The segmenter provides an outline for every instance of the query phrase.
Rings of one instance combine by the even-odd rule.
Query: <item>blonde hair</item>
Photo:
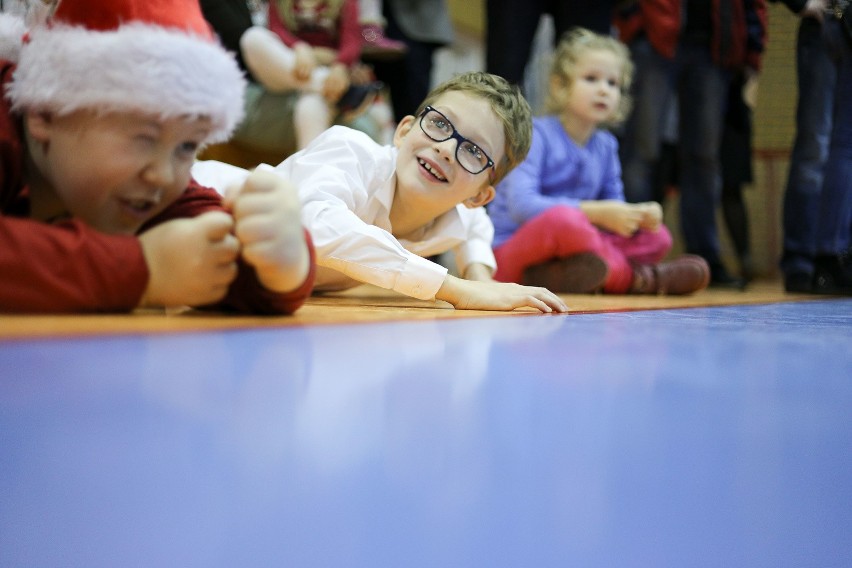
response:
[[[295,19],[294,0],[272,0],[275,4],[279,15],[285,26],[289,30],[294,30],[298,27]],[[326,0],[327,10],[327,16],[337,21],[339,17],[344,0]]]
[[[455,76],[434,88],[420,105],[415,116],[420,116],[426,106],[433,106],[437,99],[447,92],[460,92],[469,94],[486,100],[503,125],[505,143],[503,160],[495,165],[495,175],[492,183],[495,185],[507,175],[511,170],[525,159],[530,147],[532,135],[532,115],[530,107],[517,86],[509,84],[506,80],[499,76],[479,71],[474,71]]]
[[[574,81],[578,61],[585,54],[591,51],[603,51],[611,53],[619,59],[621,66],[620,88],[621,92],[620,105],[608,123],[612,126],[623,121],[629,113],[632,103],[630,92],[634,69],[628,48],[616,38],[596,33],[584,28],[573,28],[562,35],[555,50],[551,67],[549,91],[545,101],[546,113],[558,114],[564,111],[567,99]]]

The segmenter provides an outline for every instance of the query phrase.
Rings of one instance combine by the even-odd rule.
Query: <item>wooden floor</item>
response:
[[[169,333],[208,330],[360,323],[411,320],[505,316],[506,312],[455,310],[449,304],[439,301],[421,301],[376,288],[364,286],[343,293],[312,297],[294,316],[270,317],[212,314],[189,311],[170,313],[151,311],[141,311],[131,314],[109,315],[0,315],[0,340],[21,338],[138,333]],[[563,295],[573,314],[580,314],[732,305],[764,304],[815,299],[815,296],[785,293],[779,281],[757,281],[744,291],[709,289],[690,296],[574,295]],[[520,316],[537,314],[531,310],[517,310],[511,313]]]

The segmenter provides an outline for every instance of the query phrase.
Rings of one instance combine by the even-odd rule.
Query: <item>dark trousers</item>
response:
[[[443,45],[437,43],[418,41],[408,36],[402,31],[385,1],[384,16],[387,22],[385,32],[387,37],[406,43],[409,52],[399,60],[369,62],[373,65],[376,77],[389,87],[395,120],[400,121],[403,117],[414,113],[430,91],[434,52]]]
[[[542,15],[549,14],[554,18],[555,41],[566,31],[574,26],[584,27],[603,34],[610,34],[613,5],[612,0],[486,0],[486,71],[503,77],[511,83],[522,84],[526,65],[530,57],[534,37]]]

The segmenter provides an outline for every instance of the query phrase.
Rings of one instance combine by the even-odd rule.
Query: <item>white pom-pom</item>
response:
[[[0,13],[0,59],[10,60],[14,62],[18,61],[23,41],[23,37],[26,32],[27,28],[22,17],[10,14]]]

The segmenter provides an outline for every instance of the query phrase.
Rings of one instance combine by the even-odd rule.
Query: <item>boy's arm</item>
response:
[[[275,314],[290,314],[300,307],[309,296],[311,292],[315,270],[313,259],[313,249],[309,235],[306,230],[300,229],[304,238],[304,253],[310,255],[307,272],[299,285],[288,291],[274,290],[264,285],[255,266],[249,263],[243,254],[237,261],[237,276],[230,285],[224,299],[218,302],[204,306],[205,308],[231,310],[246,313]],[[195,217],[210,211],[226,211],[221,195],[212,189],[201,186],[193,180],[190,186],[178,200],[143,228],[144,231],[171,220],[187,217]],[[239,222],[236,228],[239,232]]]
[[[483,207],[478,207],[473,209],[461,209],[460,215],[467,228],[465,241],[454,249],[456,264],[459,274],[466,279],[475,280],[491,280],[491,276],[496,268],[496,262],[492,248],[494,236],[494,225]]]
[[[388,215],[393,195],[395,155],[392,149],[378,145],[365,134],[336,125],[318,137],[306,149],[287,159],[274,170],[298,187],[302,203],[302,223],[309,229],[316,249],[318,266],[340,273],[349,278],[424,300],[433,299],[447,274],[447,269],[409,251],[392,235]]]
[[[363,221],[341,201],[327,195],[325,199],[310,201],[303,205],[303,222],[308,226],[313,237],[317,253],[317,265],[331,269],[355,280],[398,292],[418,299],[429,300],[434,298],[447,273],[447,269],[409,251],[388,231]]]
[[[493,268],[484,264],[475,263],[467,265],[462,275],[462,277],[467,280],[478,281],[493,281]]]
[[[0,216],[0,311],[12,312],[49,313],[112,312],[130,311],[136,307],[147,283],[148,274],[142,249],[137,238],[130,236],[109,235],[95,231],[82,222],[73,220],[51,225],[29,219]]]

